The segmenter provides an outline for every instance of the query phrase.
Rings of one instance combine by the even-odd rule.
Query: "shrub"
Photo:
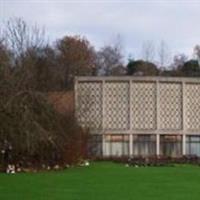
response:
[[[0,146],[1,152],[0,161],[5,167],[8,163],[12,163],[26,167],[37,167],[42,166],[42,164],[53,166],[56,164],[74,163],[78,162],[80,158],[84,158],[86,154],[84,151],[87,135],[86,131],[81,129],[77,124],[75,119],[72,113],[62,114],[55,111],[52,105],[48,101],[46,95],[39,92],[31,91],[20,91],[11,95],[7,100],[0,104],[1,113],[0,114]]]

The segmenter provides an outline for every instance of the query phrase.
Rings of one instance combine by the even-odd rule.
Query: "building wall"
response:
[[[159,147],[161,144],[166,145],[162,136],[169,135],[181,136],[180,139],[181,145],[176,144],[177,148],[181,148],[183,154],[186,154],[186,135],[200,135],[200,80],[193,78],[174,78],[152,77],[77,77],[75,84],[75,90],[76,112],[77,118],[80,124],[84,127],[90,127],[92,134],[100,134],[104,136],[115,134],[128,134],[131,138],[129,141],[129,154],[133,154],[137,145],[131,148],[134,143],[133,136],[136,135],[154,135],[156,139],[155,145],[156,147],[156,154],[161,154],[164,152],[171,152]],[[104,154],[108,154],[106,145],[102,150]],[[170,148],[170,144],[168,144],[166,148]],[[146,145],[146,149],[151,148]],[[121,148],[116,146],[117,149]],[[171,147],[175,144],[171,144]],[[119,146],[123,144],[118,144]]]

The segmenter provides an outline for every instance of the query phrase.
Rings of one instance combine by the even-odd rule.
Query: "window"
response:
[[[133,155],[138,156],[151,156],[156,154],[156,136],[154,135],[133,135]]]
[[[192,135],[193,136],[186,136],[186,154],[189,155],[193,155],[200,156],[200,136],[196,136]]]
[[[182,136],[178,135],[161,135],[160,138],[160,153],[161,155],[170,156],[174,157],[182,155]]]
[[[106,135],[105,140],[105,150],[104,152],[105,156],[128,156],[129,154],[129,135],[116,134],[112,134],[110,135]]]
[[[91,135],[88,142],[88,155],[91,156],[102,156],[102,135]]]

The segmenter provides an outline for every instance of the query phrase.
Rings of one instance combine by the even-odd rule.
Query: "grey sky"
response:
[[[160,40],[165,40],[169,47],[171,54],[184,53],[190,56],[192,55],[192,50],[195,44],[200,44],[200,1],[194,0],[182,0],[177,1],[173,0],[164,1],[159,0],[123,1],[99,1],[82,1],[52,0],[0,0],[0,23],[12,17],[23,17],[27,22],[32,23],[36,22],[40,25],[44,25],[47,33],[51,41],[68,34],[79,34],[87,37],[94,46],[98,48],[104,44],[112,41],[117,34],[120,34],[123,42],[125,55],[131,54],[135,57],[140,57],[142,42],[149,40],[153,41],[158,45]]]

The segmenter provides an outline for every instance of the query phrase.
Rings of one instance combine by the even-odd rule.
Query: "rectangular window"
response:
[[[182,154],[182,136],[180,135],[161,135],[160,138],[160,153],[161,155],[174,157],[181,156]]]
[[[105,156],[112,156],[116,157],[121,156],[128,156],[129,154],[129,137],[128,135],[118,134],[110,134],[112,135],[107,135],[105,138]]]
[[[156,136],[154,135],[133,135],[133,155],[138,156],[151,156],[156,154]]]
[[[200,136],[196,136],[192,135],[193,136],[186,136],[186,154],[189,155],[193,155],[200,156]]]
[[[89,137],[88,146],[88,155],[91,156],[102,156],[102,135],[92,135]]]

